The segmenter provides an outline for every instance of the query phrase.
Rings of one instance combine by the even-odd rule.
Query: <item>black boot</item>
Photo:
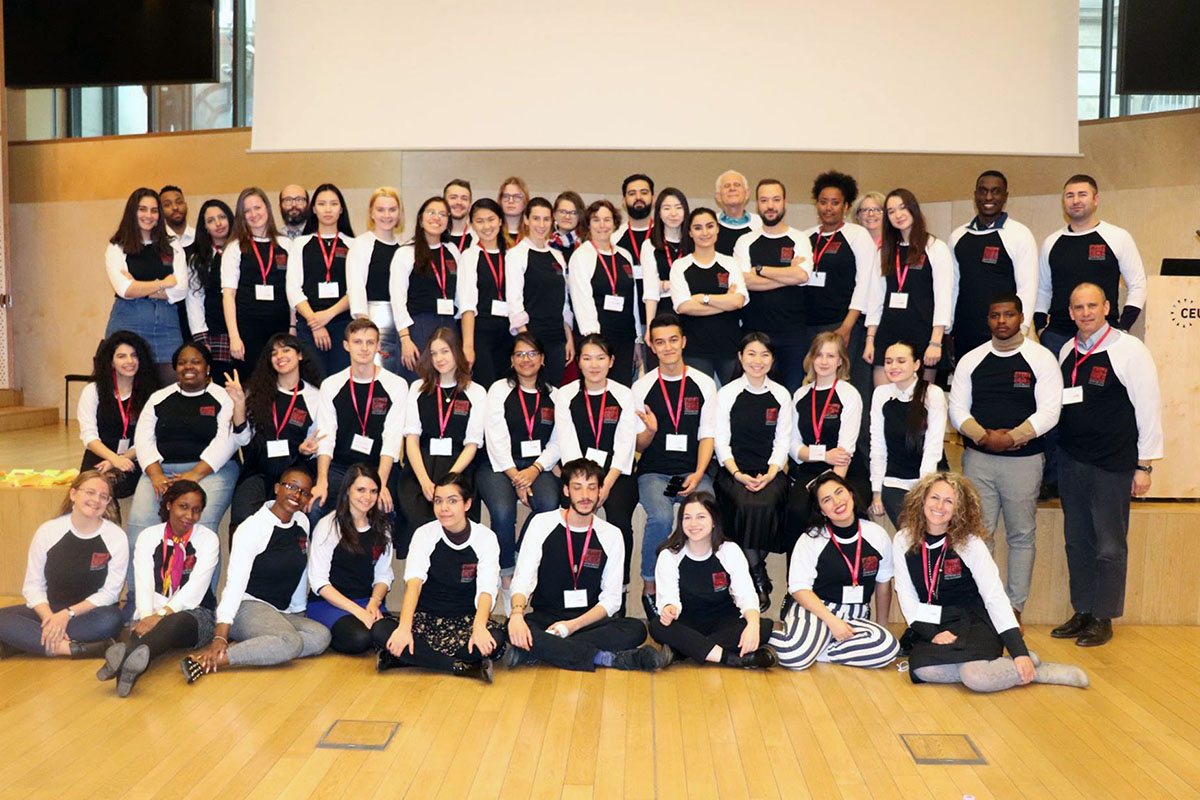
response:
[[[385,648],[380,650],[377,655],[376,668],[377,672],[382,672],[403,667],[410,666],[393,655]]]
[[[778,664],[777,654],[771,648],[763,646],[743,656],[739,655],[736,651],[728,650],[722,661],[725,665],[749,669],[767,669]]]
[[[763,558],[756,563],[752,571],[752,577],[759,601],[759,606],[760,612],[764,612],[770,607],[770,597],[773,587],[767,573],[767,568],[765,558],[765,554],[763,554]]]
[[[1076,612],[1070,619],[1052,630],[1050,635],[1054,638],[1077,638],[1091,623],[1094,619],[1090,613]]]
[[[451,670],[455,676],[461,677],[476,678],[488,684],[492,683],[493,679],[493,665],[490,659],[485,658],[478,662],[471,662],[455,661]]]
[[[643,609],[646,615],[647,620],[658,618],[659,613],[656,607],[656,595],[652,594],[643,594],[642,599]]]
[[[1082,631],[1076,640],[1076,646],[1091,647],[1103,645],[1112,639],[1113,635],[1111,620],[1107,619],[1093,619],[1089,625]]]
[[[143,644],[132,649],[121,664],[120,673],[117,679],[117,696],[127,698],[137,680],[145,671],[150,662],[150,652],[148,646]]]
[[[83,659],[100,658],[104,656],[108,649],[115,643],[115,639],[105,639],[105,640],[94,642],[80,642],[72,640],[69,645],[71,659]]]

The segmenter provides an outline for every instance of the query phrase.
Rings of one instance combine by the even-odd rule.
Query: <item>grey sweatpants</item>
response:
[[[328,646],[331,639],[330,630],[320,623],[310,620],[302,614],[280,612],[269,604],[260,600],[245,599],[241,603],[230,630],[232,642],[227,651],[230,666],[266,666],[284,663],[297,658],[321,654]]]

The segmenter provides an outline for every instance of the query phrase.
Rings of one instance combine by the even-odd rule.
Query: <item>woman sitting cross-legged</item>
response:
[[[890,611],[893,564],[890,540],[885,530],[867,519],[866,511],[847,479],[830,469],[814,478],[808,488],[809,516],[806,535],[800,535],[793,550],[789,572],[789,591],[793,601],[783,615],[784,629],[773,634],[770,641],[784,667],[803,670],[817,661],[868,668],[881,668],[892,662],[900,651],[898,642],[885,626]],[[871,620],[870,601],[875,597],[878,623]]]

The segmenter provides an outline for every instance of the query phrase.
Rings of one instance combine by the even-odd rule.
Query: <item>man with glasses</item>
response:
[[[474,235],[471,231],[468,217],[472,203],[472,189],[470,184],[466,179],[455,178],[446,184],[443,190],[443,197],[450,211],[450,220],[446,235],[447,240],[454,244],[460,253],[464,253],[474,241]]]
[[[721,174],[715,181],[715,199],[720,209],[718,217],[719,231],[716,247],[717,252],[729,256],[733,255],[735,245],[740,237],[753,230],[761,230],[763,220],[757,215],[746,210],[749,199],[748,183],[744,175],[731,169]]]
[[[281,191],[279,197],[280,215],[284,226],[279,231],[290,239],[294,239],[303,234],[308,212],[309,199],[308,192],[301,186],[293,184],[284,187]]]

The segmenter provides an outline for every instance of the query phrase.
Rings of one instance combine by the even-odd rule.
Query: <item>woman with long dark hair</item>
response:
[[[392,564],[394,553],[391,521],[378,504],[381,482],[378,471],[367,463],[354,464],[347,472],[340,488],[334,513],[325,515],[314,528],[309,553],[308,579],[311,590],[306,615],[331,629],[331,649],[346,654],[361,654],[372,647],[372,627],[387,616],[386,598],[394,579]]]
[[[473,204],[469,213],[470,223],[475,235],[475,242],[462,254],[459,279],[463,346],[475,381],[487,388],[501,377],[512,350],[512,337],[509,331],[509,297],[506,291],[506,258],[508,246],[502,234],[503,212],[499,205],[484,197]]]
[[[442,197],[430,197],[422,203],[417,212],[416,230],[412,239],[398,248],[391,266],[390,285],[394,319],[400,340],[402,369],[397,373],[410,382],[417,377],[416,368],[433,331],[439,328],[451,328],[457,331],[460,306],[458,272],[461,256],[453,244],[441,241],[449,220],[449,207]]]
[[[380,330],[379,346],[384,368],[394,373],[399,371],[401,363],[400,345],[393,315],[390,291],[391,266],[400,244],[397,237],[404,229],[404,205],[396,189],[387,186],[377,188],[369,198],[367,232],[357,237],[351,245],[346,261],[348,292],[351,313],[354,318],[367,318],[373,321]]]
[[[80,472],[94,469],[106,474],[113,482],[113,495],[119,499],[131,496],[141,475],[133,440],[138,415],[151,395],[158,387],[158,375],[149,346],[140,336],[127,331],[116,331],[100,344],[93,361],[92,381],[82,389],[77,408],[81,440],[86,448],[79,468]]]
[[[161,376],[169,378],[171,353],[182,343],[178,310],[172,306],[185,298],[187,291],[187,270],[183,250],[171,238],[166,227],[158,194],[154,190],[144,187],[135,190],[127,200],[121,221],[105,252],[105,268],[115,295],[105,331],[106,338],[121,329],[135,333],[148,343]]]
[[[224,374],[232,369],[229,335],[225,319],[220,264],[223,250],[230,238],[234,216],[228,205],[219,199],[209,199],[202,204],[198,215],[195,238],[185,249],[188,267],[188,293],[185,302],[189,329],[193,339],[206,345],[212,354],[214,379],[219,385],[224,385]]]
[[[269,198],[261,188],[251,187],[241,191],[236,206],[233,233],[221,256],[221,281],[225,319],[230,338],[230,352],[232,359],[248,372],[256,362],[266,342],[273,334],[287,331],[290,326],[291,311],[286,294],[286,278],[290,241],[277,231]]]
[[[634,255],[638,258],[642,268],[644,301],[646,308],[646,320],[653,320],[657,315],[675,313],[670,294],[670,273],[675,261],[691,251],[691,242],[685,224],[691,213],[688,200],[681,190],[673,187],[663,188],[656,198],[650,235],[643,243],[640,253]],[[651,363],[647,368],[652,368],[657,364]]]
[[[296,332],[299,339],[311,348],[322,366],[323,376],[331,375],[349,366],[349,354],[342,345],[345,328],[350,320],[347,278],[347,256],[354,234],[345,200],[340,190],[332,183],[323,183],[314,190],[303,235],[291,242],[286,278],[288,303],[296,312]]]
[[[655,569],[658,615],[647,620],[650,635],[663,646],[659,662],[663,667],[682,656],[698,664],[713,663],[736,667],[760,669],[768,668],[778,663],[774,652],[765,645],[773,626],[772,620],[760,618],[757,597],[745,556],[736,544],[725,539],[721,529],[720,514],[715,497],[706,491],[690,495],[680,504],[675,530],[659,548]]]
[[[505,278],[510,328],[514,332],[529,333],[541,342],[546,382],[553,386],[561,386],[566,365],[574,360],[573,314],[570,309],[566,278],[566,263],[562,253],[548,242],[552,225],[552,207],[545,198],[537,197],[529,201],[524,211],[526,236],[508,252]]]

